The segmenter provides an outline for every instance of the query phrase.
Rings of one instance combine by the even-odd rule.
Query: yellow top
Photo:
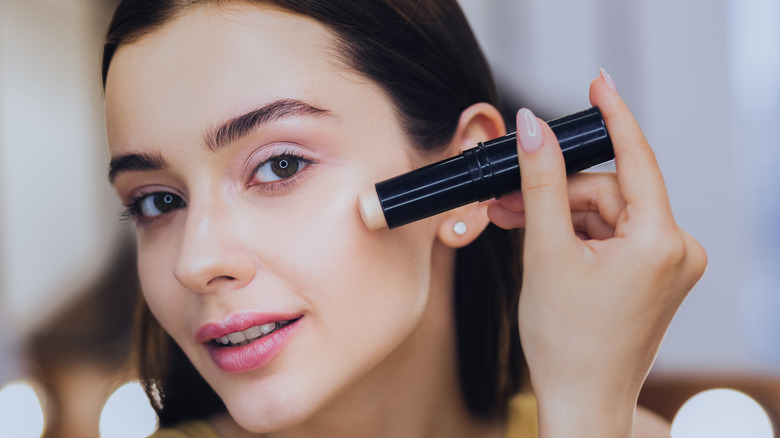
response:
[[[510,401],[506,434],[506,438],[538,438],[537,413],[537,407],[535,398],[529,394],[521,394],[516,396]],[[149,438],[220,438],[217,432],[205,421],[196,420],[184,422],[173,428],[160,429]]]
[[[525,393],[514,396],[510,401],[508,409],[507,425],[505,438],[538,438],[538,428],[537,405],[535,397],[529,393]]]
[[[192,420],[183,422],[172,428],[160,429],[148,438],[221,438],[216,431],[212,428],[208,422],[200,420]]]

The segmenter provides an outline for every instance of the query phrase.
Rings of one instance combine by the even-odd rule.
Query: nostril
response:
[[[208,282],[209,285],[218,283],[223,282],[228,282],[236,280],[236,278],[232,276],[219,276],[212,279]]]

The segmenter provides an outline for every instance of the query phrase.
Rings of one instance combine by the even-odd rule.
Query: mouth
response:
[[[283,328],[298,321],[302,317],[298,317],[293,319],[271,322],[260,325],[252,326],[244,330],[233,332],[217,338],[211,339],[210,343],[219,348],[231,348],[244,346],[268,336],[272,335]]]
[[[197,340],[205,346],[212,360],[222,371],[230,373],[241,373],[259,369],[265,367],[281,353],[302,324],[303,315],[299,314],[275,315],[247,313],[239,313],[232,316],[221,323],[212,323],[204,325],[196,334]]]

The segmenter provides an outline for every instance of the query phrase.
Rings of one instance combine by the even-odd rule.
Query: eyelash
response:
[[[256,177],[258,172],[262,167],[270,164],[275,160],[282,158],[292,159],[299,163],[302,167],[296,171],[296,173],[290,177],[271,182],[261,182],[251,185],[258,186],[264,186],[263,189],[271,193],[287,190],[291,188],[297,181],[297,177],[309,166],[315,164],[314,161],[300,155],[292,151],[286,151],[272,155],[257,165],[252,172],[248,183],[251,184]],[[120,215],[120,222],[135,222],[138,226],[149,227],[159,220],[167,217],[170,213],[185,207],[186,203],[170,212],[162,213],[156,216],[147,216],[142,213],[142,203],[146,201],[149,197],[161,194],[170,194],[178,198],[181,198],[173,193],[162,191],[154,191],[156,192],[144,193],[130,197],[127,203],[124,204],[124,209]]]
[[[248,185],[263,186],[262,189],[268,192],[273,193],[290,189],[293,185],[297,183],[298,177],[304,170],[316,162],[303,156],[291,150],[287,150],[272,155],[257,165],[253,170],[249,178]],[[253,183],[257,176],[260,169],[276,160],[283,158],[291,159],[297,162],[301,167],[297,170],[295,174],[287,178],[281,179],[271,182],[259,182]]]
[[[148,227],[154,225],[157,221],[168,217],[169,213],[162,213],[156,216],[147,216],[142,213],[142,203],[151,197],[160,194],[169,194],[180,199],[180,202],[184,203],[184,200],[180,196],[170,192],[162,191],[154,191],[156,192],[144,193],[130,197],[129,201],[124,205],[124,209],[120,215],[120,222],[134,222],[137,226]],[[186,204],[176,207],[174,211],[184,207]]]

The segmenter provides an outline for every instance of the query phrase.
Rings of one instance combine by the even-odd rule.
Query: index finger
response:
[[[614,89],[608,85],[606,78],[602,76],[591,83],[590,92],[591,103],[600,109],[613,144],[619,186],[625,200],[642,214],[661,214],[671,218],[671,209],[665,184],[655,155],[640,128],[627,106]]]

